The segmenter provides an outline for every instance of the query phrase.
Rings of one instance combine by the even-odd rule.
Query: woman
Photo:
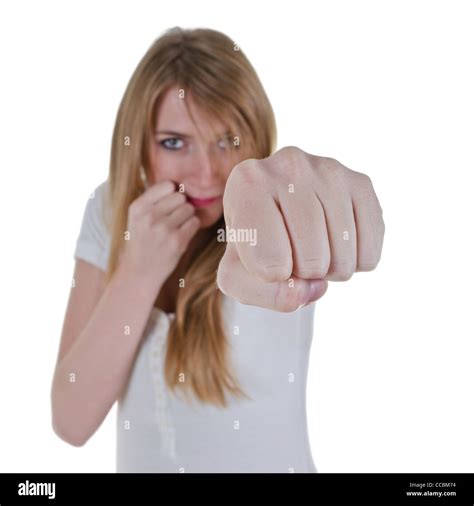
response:
[[[216,272],[226,244],[216,238],[225,227],[222,197],[229,173],[240,160],[270,157],[276,146],[276,126],[271,106],[256,73],[241,50],[225,34],[209,29],[184,30],[175,27],[156,40],[136,68],[121,102],[113,134],[109,178],[98,186],[87,204],[75,251],[74,282],[67,307],[52,388],[53,428],[60,437],[74,446],[83,446],[100,425],[117,400],[117,472],[317,472],[311,455],[306,424],[306,376],[313,329],[314,304],[288,314],[246,305],[222,294],[216,287]]]

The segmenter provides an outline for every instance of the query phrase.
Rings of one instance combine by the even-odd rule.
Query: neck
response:
[[[200,229],[191,239],[186,250],[182,256],[178,265],[180,269],[185,270],[191,262],[194,257],[205,247],[209,240],[209,230],[205,229]]]

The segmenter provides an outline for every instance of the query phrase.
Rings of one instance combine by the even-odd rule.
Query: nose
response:
[[[194,158],[195,168],[199,180],[206,180],[213,179],[219,172],[220,164],[218,158],[215,153],[215,150],[211,147],[207,148],[199,146],[194,154]]]

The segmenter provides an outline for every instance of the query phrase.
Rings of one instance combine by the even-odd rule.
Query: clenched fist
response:
[[[249,159],[236,164],[227,181],[223,198],[224,216],[226,224],[226,250],[218,268],[217,285],[223,293],[243,303],[284,312],[291,312],[320,298],[325,292],[329,281],[347,281],[354,272],[374,270],[380,260],[385,228],[381,207],[369,177],[344,166],[335,159],[312,155],[294,146],[281,149],[266,159]]]

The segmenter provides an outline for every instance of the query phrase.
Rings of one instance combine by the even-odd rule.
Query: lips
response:
[[[190,203],[196,207],[205,207],[209,206],[218,201],[221,197],[222,196],[208,197],[204,198],[192,197],[188,195],[187,194],[187,199],[189,203]]]

